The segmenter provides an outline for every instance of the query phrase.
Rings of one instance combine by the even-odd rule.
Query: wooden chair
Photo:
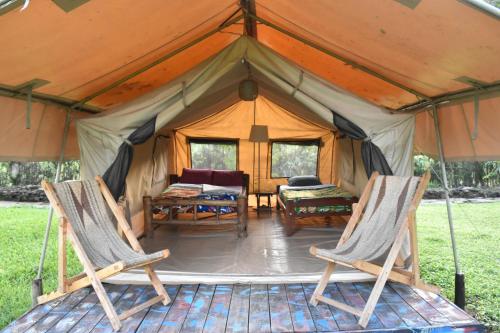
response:
[[[119,330],[122,320],[160,301],[165,305],[169,303],[170,299],[151,264],[168,257],[169,251],[165,250],[146,255],[129,225],[122,210],[117,204],[102,178],[97,176],[96,180],[74,181],[53,184],[43,181],[42,186],[49,200],[59,217],[58,258],[58,287],[56,291],[43,295],[38,298],[39,305],[87,286],[92,285],[99,300],[114,329]],[[139,267],[143,267],[158,295],[145,302],[118,315],[101,282],[102,280],[125,271]],[[83,268],[83,273],[70,278],[66,277],[66,242],[68,237]],[[114,220],[128,240],[130,246],[119,236],[114,225]]]
[[[358,203],[353,207],[354,211],[335,249],[321,249],[314,246],[310,247],[310,253],[316,257],[327,261],[327,266],[309,302],[313,305],[317,305],[318,301],[323,302],[358,316],[360,325],[365,328],[374,310],[387,279],[437,293],[439,288],[426,284],[420,279],[415,214],[417,208],[422,198],[430,178],[430,172],[426,173],[422,178],[414,177],[380,176],[375,172],[371,177]],[[358,309],[343,303],[333,300],[322,295],[334,270],[336,264],[354,268],[377,276],[374,287],[363,309]],[[396,261],[403,262],[400,255],[401,248],[409,231],[412,270],[408,271],[395,267]],[[383,261],[383,265],[379,265],[373,262]]]

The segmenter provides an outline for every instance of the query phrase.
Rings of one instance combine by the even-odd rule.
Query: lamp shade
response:
[[[251,142],[266,142],[269,140],[268,131],[268,126],[264,125],[252,125],[249,140]]]

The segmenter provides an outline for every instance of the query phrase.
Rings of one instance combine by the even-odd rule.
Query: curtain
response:
[[[103,175],[103,179],[109,188],[116,201],[125,192],[125,181],[133,159],[133,145],[141,144],[154,135],[156,122],[156,117],[154,117],[138,128],[128,136],[120,146],[116,158]]]
[[[334,124],[341,133],[352,139],[359,140],[363,140],[361,150],[362,158],[368,178],[369,178],[374,171],[378,171],[381,175],[392,175],[393,173],[385,158],[385,157],[379,147],[375,145],[361,128],[347,119],[332,111]]]

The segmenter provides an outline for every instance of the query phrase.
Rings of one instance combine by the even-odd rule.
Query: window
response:
[[[207,169],[230,170],[237,170],[238,142],[237,140],[227,140],[219,139],[215,140],[199,139],[190,139],[189,142],[190,147],[191,167],[195,169]]]
[[[320,140],[308,141],[276,141],[272,142],[271,153],[271,178],[286,178],[301,175],[317,175],[317,170],[319,147]]]

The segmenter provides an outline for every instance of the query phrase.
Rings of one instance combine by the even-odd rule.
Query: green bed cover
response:
[[[352,195],[348,192],[337,186],[331,186],[329,187],[308,189],[292,190],[287,189],[285,190],[281,190],[279,194],[282,201],[286,205],[286,200],[293,200],[295,201],[305,199],[334,198],[342,198],[351,199]],[[346,205],[317,206],[301,207],[295,207],[295,212],[299,214],[302,213],[343,213],[347,214],[351,213],[351,204]]]

